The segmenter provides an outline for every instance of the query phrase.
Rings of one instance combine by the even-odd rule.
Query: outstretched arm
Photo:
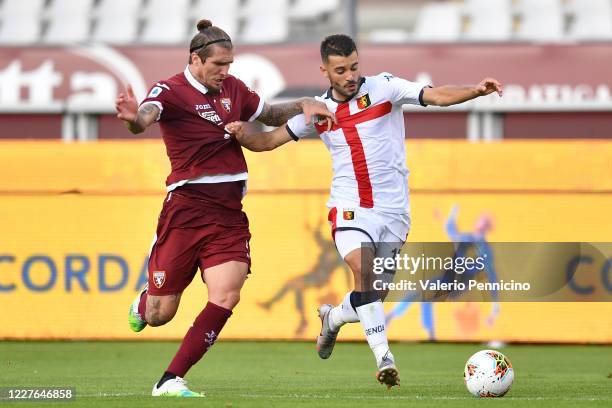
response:
[[[141,133],[149,126],[155,122],[159,115],[160,111],[158,107],[151,103],[145,104],[139,107],[131,86],[128,84],[124,94],[123,92],[118,95],[115,106],[118,118],[125,122],[131,133],[136,134]]]
[[[259,132],[248,134],[246,131],[244,122],[233,122],[225,126],[225,128],[228,132],[234,135],[239,143],[246,148],[252,151],[259,152],[272,150],[292,140],[292,138],[288,131],[286,126],[281,126],[274,130],[267,132]]]
[[[301,113],[305,115],[307,124],[322,118],[326,118],[336,123],[335,115],[328,110],[325,104],[312,98],[302,98],[295,101],[270,105],[265,103],[262,111],[257,120],[262,123],[269,126],[281,126],[294,116]]]
[[[503,95],[503,86],[500,82],[493,78],[486,78],[477,85],[469,87],[451,86],[449,85],[431,88],[425,88],[423,91],[423,102],[428,105],[443,106],[448,106],[458,104],[483,96],[496,92],[501,96]]]

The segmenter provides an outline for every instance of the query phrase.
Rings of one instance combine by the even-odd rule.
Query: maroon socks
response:
[[[232,315],[232,311],[212,303],[208,302],[203,310],[196,318],[193,324],[186,334],[178,351],[167,369],[168,372],[180,377],[184,377],[188,370],[202,358],[202,357],[214,343],[228,319]],[[139,314],[141,311],[141,306],[143,302],[142,298],[139,307]]]

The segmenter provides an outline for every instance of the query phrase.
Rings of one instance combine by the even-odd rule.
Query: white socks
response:
[[[348,292],[345,296],[343,300],[340,305],[333,307],[330,313],[329,320],[330,328],[334,331],[338,330],[342,326],[347,323],[353,323],[359,321],[359,317],[352,306],[350,300],[350,296],[352,292]]]
[[[341,304],[332,308],[329,317],[329,325],[331,330],[336,331],[346,323],[361,322],[368,343],[374,354],[377,364],[380,365],[382,359],[389,351],[385,320],[385,314],[383,304],[381,300],[358,307],[356,311],[352,306],[350,300],[351,291],[345,295]],[[392,359],[392,355],[388,356]]]
[[[367,339],[369,345],[375,356],[377,364],[379,364],[384,356],[389,350],[386,330],[384,309],[382,301],[378,300],[378,301],[361,306],[357,308],[357,313]]]

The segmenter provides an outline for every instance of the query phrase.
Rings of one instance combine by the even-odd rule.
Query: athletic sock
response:
[[[378,300],[377,301],[361,306],[357,307],[356,310],[365,333],[367,341],[375,356],[378,365],[389,349],[386,330],[384,309],[382,301]]]
[[[329,319],[330,327],[333,331],[337,330],[345,324],[350,323],[359,322],[359,317],[355,309],[351,303],[351,296],[353,292],[348,292],[343,299],[343,300],[339,305],[332,308]]]
[[[146,321],[145,314],[146,310],[147,292],[148,291],[144,291],[141,295],[140,300],[138,306],[138,313],[143,321]]]
[[[166,370],[157,384],[157,388],[161,387],[166,381],[173,379],[177,377],[176,375],[167,371]]]
[[[178,351],[169,366],[167,371],[183,378],[187,372],[193,365],[197,363],[214,343],[225,324],[232,313],[232,311],[212,303],[208,302],[204,309],[196,318],[193,324],[186,334]]]

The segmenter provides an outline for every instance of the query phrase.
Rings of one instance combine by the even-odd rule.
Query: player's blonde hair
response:
[[[198,20],[197,26],[198,33],[193,38],[190,43],[190,50],[189,63],[192,64],[192,53],[196,52],[199,57],[203,60],[212,54],[212,45],[215,44],[228,49],[232,49],[233,45],[230,36],[222,29],[213,25],[211,21],[206,19]]]

